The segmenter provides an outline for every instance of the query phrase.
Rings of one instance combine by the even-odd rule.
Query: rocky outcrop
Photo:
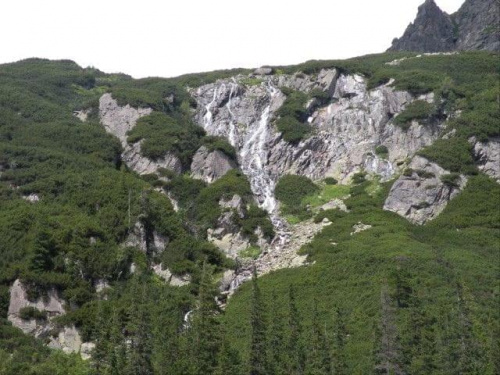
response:
[[[442,128],[441,124],[420,124],[414,121],[407,131],[392,124],[391,119],[401,112],[408,104],[417,99],[433,101],[432,95],[416,98],[406,92],[397,91],[391,86],[392,82],[369,91],[363,76],[339,74],[335,69],[324,69],[316,75],[300,74],[259,75],[260,84],[247,84],[247,77],[241,75],[202,86],[190,92],[198,104],[195,120],[209,135],[225,137],[236,150],[239,164],[243,172],[249,179],[252,191],[259,205],[269,212],[277,234],[271,244],[263,249],[255,264],[260,275],[274,269],[302,265],[306,257],[297,256],[297,251],[308,239],[307,235],[300,235],[302,226],[291,227],[278,215],[279,207],[274,195],[275,186],[279,178],[285,174],[300,174],[316,180],[331,176],[342,182],[348,182],[355,173],[365,171],[387,180],[396,174],[400,167],[419,150],[437,139]],[[277,130],[274,122],[277,117],[277,112],[286,99],[284,88],[310,93],[314,90],[322,90],[328,100],[315,105],[308,103],[310,114],[308,121],[311,128],[310,136],[297,144],[287,143]],[[209,239],[233,257],[248,245],[238,231],[222,223],[230,217],[228,212],[220,218],[219,226],[208,231]],[[252,265],[240,267],[231,285],[237,285],[251,276]],[[322,225],[307,223],[304,230],[312,236]],[[378,145],[386,145],[388,153],[383,157],[377,155],[375,151]],[[293,238],[296,231],[299,237],[305,241]]]
[[[135,247],[145,253],[158,255],[162,253],[165,249],[169,242],[169,238],[160,234],[154,230],[148,231],[142,223],[139,221],[135,223],[135,224],[130,231],[128,236],[124,243],[124,246],[129,247]]]
[[[227,256],[233,259],[237,258],[240,252],[251,246],[250,240],[241,233],[241,229],[237,224],[238,219],[244,218],[244,204],[243,200],[240,196],[235,194],[232,198],[227,200],[222,199],[218,202],[223,211],[217,221],[217,224],[215,228],[209,228],[207,231],[207,239],[220,249]]]
[[[178,287],[187,285],[190,283],[191,279],[190,275],[177,276],[173,274],[168,268],[163,268],[163,264],[152,265],[152,269],[154,273],[166,282],[173,286],[177,286]]]
[[[480,170],[500,183],[500,139],[498,138],[491,139],[487,142],[476,142],[476,138],[472,138],[469,140],[474,146],[474,153],[479,170]]]
[[[52,323],[53,319],[65,313],[64,302],[59,296],[56,290],[52,289],[47,290],[45,296],[32,301],[28,300],[27,289],[18,278],[14,283],[10,289],[10,299],[8,311],[8,319],[15,327],[19,328],[25,333],[44,340],[49,347],[56,348],[68,353],[81,352],[83,344],[79,333],[74,326],[59,327]],[[23,311],[28,308],[36,309],[44,317],[26,319],[23,316]],[[88,357],[88,352],[81,357]],[[86,343],[88,348],[90,343]]]
[[[210,183],[215,181],[227,173],[228,171],[237,167],[236,163],[228,156],[224,153],[218,150],[209,151],[204,145],[197,150],[193,158],[191,165],[191,177],[202,180],[208,183]]]
[[[99,103],[99,114],[101,123],[105,128],[107,132],[115,136],[120,140],[123,150],[121,157],[124,163],[131,169],[140,174],[149,174],[156,173],[159,168],[163,168],[168,169],[176,173],[182,173],[182,165],[179,159],[173,155],[167,155],[162,158],[152,160],[141,155],[141,141],[131,145],[127,141],[127,133],[135,126],[138,119],[151,114],[152,108],[134,108],[128,105],[122,107],[118,105],[117,101],[108,93],[101,96]]]
[[[468,50],[479,50],[500,51],[500,6],[498,0],[467,0],[457,12],[451,15],[446,14],[435,4],[434,0],[427,0],[418,9],[416,20],[408,26],[402,37],[393,41],[391,51],[438,52]]]
[[[415,156],[411,162],[407,171],[395,181],[385,202],[383,209],[394,212],[416,224],[423,224],[439,215],[444,209],[449,201],[459,194],[461,190],[465,187],[467,180],[463,175],[456,176],[454,181],[447,181],[443,176],[451,176],[450,172],[445,170],[438,165],[420,156]]]
[[[432,143],[438,137],[440,125],[424,125],[414,122],[406,132],[389,121],[415,99],[409,93],[396,91],[388,84],[371,91],[367,90],[365,80],[360,76],[338,75],[336,70],[322,70],[316,78],[302,74],[263,77],[264,82],[260,85],[247,87],[237,81],[243,77],[237,77],[233,80],[224,80],[201,87],[192,93],[199,103],[196,120],[209,134],[226,137],[237,150],[239,162],[244,173],[249,177],[252,189],[261,205],[271,212],[277,207],[273,196],[274,186],[279,176],[288,173],[304,175],[313,179],[320,179],[331,175],[343,182],[348,181],[353,174],[365,169],[379,175],[384,179],[390,178],[397,171],[397,164],[414,155],[419,149]],[[290,144],[284,141],[273,124],[276,112],[286,98],[279,87],[292,87],[307,92],[316,89],[332,92],[331,103],[314,110],[309,119],[313,132],[312,136],[298,144]],[[389,151],[387,159],[381,158],[374,153],[377,145],[385,145]]]

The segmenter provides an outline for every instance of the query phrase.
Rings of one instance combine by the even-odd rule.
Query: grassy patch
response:
[[[245,258],[257,259],[261,253],[261,251],[260,247],[255,246],[251,246],[246,249],[240,252],[239,255],[240,257]]]
[[[319,194],[310,195],[302,199],[303,204],[308,204],[314,207],[318,207],[329,202],[334,199],[339,199],[347,196],[350,191],[350,187],[347,185],[329,185],[325,184],[321,189]]]

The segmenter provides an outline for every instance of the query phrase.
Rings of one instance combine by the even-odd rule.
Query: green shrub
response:
[[[294,144],[298,143],[305,138],[310,132],[310,126],[300,121],[293,117],[289,116],[284,116],[286,117],[282,117],[276,121],[276,125],[278,129],[278,131],[282,133],[283,139],[288,142]]]
[[[319,192],[319,187],[308,178],[304,176],[294,175],[285,175],[280,178],[276,186],[275,194],[277,199],[289,206],[298,206],[304,197]]]
[[[336,185],[338,182],[335,178],[331,177],[327,177],[323,180],[326,185]]]
[[[138,120],[136,125],[128,134],[128,142],[133,143],[144,140],[141,146],[141,152],[144,156],[154,160],[164,157],[167,153],[171,153],[179,158],[184,166],[188,169],[192,157],[201,144],[201,138],[205,135],[204,130],[200,127],[187,120],[175,119],[163,113],[158,112],[154,112],[147,116],[143,117]]]
[[[19,317],[24,320],[29,320],[33,319],[38,320],[46,320],[47,318],[47,312],[45,311],[41,311],[38,309],[34,307],[28,306],[29,307],[24,307],[19,310]]]
[[[376,147],[375,150],[376,155],[383,157],[386,157],[388,155],[388,151],[389,152],[387,147],[383,145],[380,145]]]
[[[311,130],[309,124],[307,124],[308,115],[305,106],[307,102],[308,98],[306,94],[302,92],[289,89],[285,87],[281,89],[287,97],[284,103],[276,113],[281,117],[275,122],[278,129],[282,134],[285,141],[292,143],[298,143],[307,136]]]
[[[355,184],[360,184],[365,182],[366,180],[366,172],[357,172],[359,173],[355,173],[352,177],[352,182]]]
[[[445,174],[440,177],[440,178],[442,182],[446,185],[452,187],[457,188],[459,187],[460,175],[459,173],[453,172],[455,173]]]
[[[435,113],[435,106],[423,100],[416,100],[408,105],[405,109],[394,118],[393,122],[404,129],[408,129],[412,122],[410,121],[417,120],[424,123]]]
[[[472,155],[472,146],[467,141],[467,140],[456,137],[454,138],[437,140],[434,144],[418,152],[418,154],[438,164],[443,168],[452,172],[457,172],[469,174],[477,173]]]
[[[237,160],[236,152],[233,146],[225,139],[221,137],[213,136],[206,136],[202,138],[202,143],[208,150],[213,151],[217,150],[222,152],[228,156],[233,160]]]

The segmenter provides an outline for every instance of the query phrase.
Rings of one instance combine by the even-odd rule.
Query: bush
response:
[[[305,106],[308,99],[307,95],[302,92],[284,88],[282,88],[282,92],[287,96],[286,100],[277,112],[280,117],[276,123],[277,128],[282,134],[285,141],[292,143],[297,143],[304,139],[311,129],[307,121],[308,115]]]
[[[472,155],[472,146],[465,139],[457,138],[452,138],[450,139],[439,139],[432,145],[421,150],[418,154],[438,164],[443,168],[452,172],[457,172],[469,174],[477,173]]]
[[[323,180],[326,185],[336,185],[338,182],[339,181],[332,177],[328,177]]]
[[[290,143],[296,144],[305,138],[309,134],[310,130],[310,126],[297,120],[296,118],[290,116],[286,116],[277,120],[276,124],[279,132],[281,132],[284,140]]]
[[[319,187],[308,178],[304,176],[294,175],[286,175],[281,177],[276,186],[275,194],[277,199],[283,203],[290,206],[298,206],[304,197],[319,192]]]
[[[366,181],[366,172],[357,172],[359,173],[355,173],[352,178],[352,182],[355,184],[360,184]]]
[[[46,320],[47,318],[47,312],[45,311],[41,311],[38,309],[34,307],[28,306],[30,307],[24,307],[19,310],[19,317],[24,320],[29,320],[33,319],[38,320]]]
[[[388,151],[389,152],[387,147],[383,145],[380,145],[376,147],[375,150],[376,155],[384,157],[388,155]]]
[[[399,126],[406,130],[411,125],[411,121],[415,120],[419,120],[424,123],[428,121],[431,116],[435,113],[435,106],[423,100],[416,100],[408,105],[406,108],[393,119],[394,124]]]
[[[453,172],[455,173],[446,174],[441,176],[441,181],[446,185],[450,187],[457,188],[459,187],[460,175],[459,173]]]

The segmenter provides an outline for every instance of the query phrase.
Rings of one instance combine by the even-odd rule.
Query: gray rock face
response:
[[[500,3],[496,0],[466,0],[462,6],[456,13],[452,15],[453,20],[457,26],[458,34],[456,45],[458,50],[479,50],[500,51]]]
[[[418,9],[418,13],[414,22],[408,26],[403,36],[399,39],[394,40],[392,46],[389,50],[394,51],[438,52],[445,51],[450,51],[455,49],[454,32],[454,26],[451,17],[440,9],[433,0],[426,0]]]
[[[25,333],[38,338],[46,339],[48,346],[54,348],[62,350],[67,353],[79,352],[81,350],[82,342],[80,335],[74,326],[64,327],[60,330],[51,322],[54,318],[65,314],[64,303],[55,290],[51,289],[47,291],[47,296],[33,301],[28,300],[26,288],[18,278],[14,283],[10,289],[10,299],[8,311],[8,319],[15,327],[19,328]],[[47,318],[43,320],[29,319],[31,320],[25,320],[20,317],[21,310],[27,307],[31,307],[46,313]],[[58,333],[54,336],[53,331]]]
[[[165,249],[169,242],[169,238],[160,234],[156,231],[152,231],[148,232],[142,223],[138,221],[130,231],[129,235],[124,243],[124,246],[129,247],[135,247],[145,253],[158,254],[162,253]]]
[[[465,187],[467,180],[462,174],[456,182],[456,186],[447,185],[441,181],[441,177],[450,173],[439,166],[420,156],[415,156],[409,165],[412,171],[411,176],[400,176],[393,185],[387,198],[383,209],[394,212],[416,224],[423,224],[439,215],[444,209],[449,201],[455,197]]]
[[[105,94],[100,98],[99,105],[99,114],[101,123],[105,128],[107,132],[115,136],[120,140],[123,150],[122,159],[128,167],[140,174],[148,174],[155,173],[160,168],[168,169],[178,173],[182,173],[182,165],[179,159],[173,155],[168,155],[163,158],[152,160],[141,155],[141,143],[140,141],[132,145],[128,144],[127,139],[127,133],[135,126],[138,119],[148,115],[152,112],[152,108],[134,108],[128,105],[122,107],[112,98],[111,94]]]
[[[393,41],[390,51],[442,52],[460,50],[479,50],[500,51],[500,17],[499,4],[497,0],[467,0],[457,12],[451,15],[446,14],[435,4],[434,0],[427,0],[419,7],[417,16],[414,22],[408,26],[402,37]]]
[[[500,139],[498,138],[489,140],[488,142],[476,142],[474,138],[469,141],[474,144],[474,155],[475,155],[479,170],[480,170],[500,183]]]
[[[191,166],[191,177],[202,180],[208,183],[214,182],[215,181],[227,173],[228,171],[237,167],[236,163],[225,154],[219,150],[209,151],[204,145],[198,149],[193,158]]]
[[[354,173],[364,170],[380,176],[384,180],[390,179],[399,169],[398,165],[403,163],[423,147],[431,144],[440,134],[441,125],[424,126],[415,121],[406,132],[393,124],[391,120],[416,98],[406,92],[395,91],[389,84],[368,91],[364,78],[358,75],[345,75],[333,70],[322,70],[316,77],[301,73],[259,76],[262,81],[260,85],[245,85],[245,76],[237,76],[199,87],[190,92],[198,104],[195,120],[210,135],[225,137],[236,150],[239,164],[243,172],[249,179],[252,191],[259,205],[269,212],[277,235],[272,242],[255,262],[258,272],[262,274],[274,269],[302,265],[306,258],[295,253],[308,237],[295,228],[289,228],[287,223],[278,216],[279,207],[274,195],[275,186],[279,178],[285,174],[300,174],[316,180],[331,176],[342,182],[348,182]],[[278,110],[287,98],[282,91],[284,87],[308,93],[316,89],[321,90],[330,96],[330,103],[319,107],[310,104],[311,112],[308,120],[311,127],[311,136],[297,144],[291,144],[285,141],[274,125]],[[208,233],[210,239],[232,257],[248,245],[236,230],[230,228],[230,218],[223,215],[219,226]],[[234,286],[251,276],[251,266],[241,268],[235,277]],[[384,145],[390,150],[386,159],[377,156],[375,150],[378,145]],[[311,235],[322,227],[307,225],[304,230]],[[419,99],[433,101],[431,95]],[[298,240],[293,234],[298,231]]]

